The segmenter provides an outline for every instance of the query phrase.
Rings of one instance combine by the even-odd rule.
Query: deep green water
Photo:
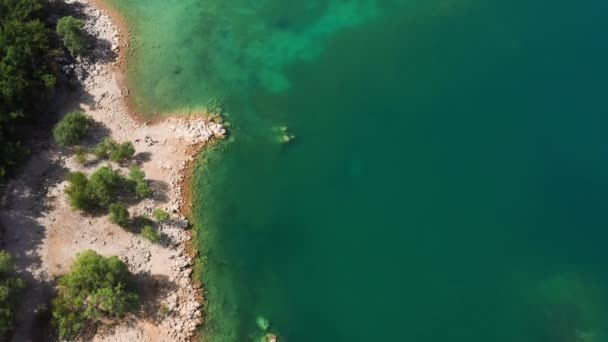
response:
[[[131,77],[141,109],[154,114],[204,106],[213,98],[223,99],[233,138],[204,154],[194,184],[197,194],[196,214],[205,258],[204,279],[209,302],[208,322],[203,331],[207,341],[248,341],[262,334],[255,318],[265,316],[283,341],[542,342],[600,342],[608,340],[608,57],[608,3],[602,1],[360,0],[233,0],[113,0],[126,12],[134,31]],[[281,146],[272,127],[286,125],[297,137],[295,143]]]

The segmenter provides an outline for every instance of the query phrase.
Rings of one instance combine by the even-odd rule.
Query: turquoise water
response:
[[[608,3],[597,1],[374,0],[254,1],[157,1],[130,0],[121,2],[135,32],[132,78],[141,107],[152,113],[202,107],[211,99],[222,98],[233,138],[204,154],[193,185],[197,192],[196,215],[204,260],[204,280],[209,303],[207,324],[203,328],[203,341],[249,341],[264,334],[255,321],[262,316],[283,341],[450,341],[587,342],[608,340],[608,271],[605,248],[608,235],[608,111],[606,91],[608,80]],[[292,144],[279,144],[276,126],[285,126],[297,137]]]

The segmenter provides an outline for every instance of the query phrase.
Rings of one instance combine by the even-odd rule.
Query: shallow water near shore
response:
[[[608,339],[608,271],[605,248],[608,237],[608,111],[606,96],[608,48],[604,36],[608,29],[608,4],[598,1],[585,2],[526,0],[491,2],[472,0],[422,1],[415,0],[209,1],[112,0],[125,14],[133,30],[130,78],[139,109],[150,114],[200,108],[213,99],[222,99],[233,137],[205,154],[194,178],[195,212],[205,260],[204,279],[209,304],[207,323],[203,328],[204,341],[251,341],[264,334],[255,320],[264,317],[283,341],[453,341],[588,342]],[[294,143],[279,144],[280,125],[296,136]]]

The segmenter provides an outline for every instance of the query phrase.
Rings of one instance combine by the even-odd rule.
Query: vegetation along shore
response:
[[[73,0],[57,3],[43,3],[37,0],[0,0],[0,42],[17,41],[20,35],[33,37],[34,55],[26,56],[26,51],[19,51],[24,60],[10,65],[20,71],[3,77],[0,107],[1,175],[5,180],[1,189],[0,212],[3,251],[0,255],[0,285],[7,289],[8,297],[0,300],[8,314],[0,318],[0,330],[6,340],[29,341],[56,339],[100,341],[191,341],[202,319],[202,292],[199,284],[191,279],[192,265],[188,244],[191,238],[182,209],[188,205],[182,198],[182,186],[187,168],[200,148],[214,139],[225,137],[226,130],[209,115],[182,116],[147,122],[129,111],[124,76],[124,55],[128,43],[126,32],[114,24],[106,9],[101,10],[92,2]],[[9,47],[0,45],[0,57],[6,66]],[[34,62],[36,70],[27,70],[27,65]]]

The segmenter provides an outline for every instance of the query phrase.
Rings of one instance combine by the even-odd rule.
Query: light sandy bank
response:
[[[224,127],[201,117],[171,118],[152,124],[139,123],[128,114],[124,96],[127,92],[119,86],[116,66],[118,51],[126,49],[126,43],[108,15],[83,0],[67,1],[79,4],[86,23],[87,31],[98,39],[92,55],[108,57],[94,60],[84,59],[79,61],[84,76],[83,87],[71,95],[62,112],[80,109],[100,124],[87,140],[91,145],[107,135],[120,142],[133,141],[136,151],[136,162],[142,167],[154,190],[154,197],[129,207],[132,216],[148,214],[157,207],[173,213],[171,222],[160,227],[163,238],[161,244],[151,244],[136,234],[109,223],[107,216],[86,216],[70,209],[63,191],[67,185],[63,179],[69,170],[78,170],[89,173],[104,163],[97,163],[84,167],[78,165],[71,154],[59,148],[51,142],[48,149],[36,151],[17,179],[8,183],[0,202],[0,224],[5,227],[4,248],[15,255],[17,268],[27,284],[15,334],[14,341],[35,341],[47,334],[40,323],[48,320],[48,300],[52,296],[55,279],[68,271],[77,253],[87,249],[92,249],[103,255],[116,255],[126,262],[131,271],[137,276],[139,288],[143,295],[144,305],[141,312],[128,318],[112,329],[102,329],[85,339],[96,341],[185,341],[191,339],[202,318],[200,307],[200,289],[190,278],[192,261],[185,250],[190,239],[187,220],[179,214],[183,205],[180,186],[184,178],[184,172],[194,150],[215,138],[225,135]],[[160,313],[162,305],[170,310],[166,315]]]

